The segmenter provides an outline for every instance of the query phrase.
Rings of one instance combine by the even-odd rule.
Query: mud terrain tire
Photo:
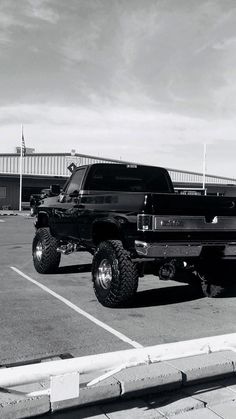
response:
[[[108,307],[118,307],[123,305],[129,301],[134,295],[137,290],[138,284],[138,270],[136,264],[133,263],[128,252],[124,249],[121,241],[117,240],[110,240],[101,242],[97,250],[94,255],[92,266],[92,277],[95,295],[101,304]]]
[[[42,274],[53,273],[57,271],[61,258],[61,254],[57,252],[58,242],[50,233],[49,228],[41,228],[37,230],[37,231],[33,240],[32,250],[34,267],[35,267],[36,271]]]
[[[222,296],[225,292],[226,288],[228,288],[227,274],[224,270],[223,265],[219,262],[214,264],[214,262],[210,263],[211,267],[205,267],[198,272],[199,280],[200,278],[201,284],[202,294],[206,297],[214,298]]]

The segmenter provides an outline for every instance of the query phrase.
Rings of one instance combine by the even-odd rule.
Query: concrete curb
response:
[[[30,216],[30,212],[28,211],[10,211],[12,210],[6,211],[0,210],[0,217],[5,216],[19,216],[17,215],[21,216],[28,217]]]
[[[175,360],[154,363],[149,365],[143,365],[126,369],[103,381],[91,387],[87,387],[87,383],[96,377],[89,375],[82,375],[80,382],[80,394],[78,398],[58,402],[50,403],[49,395],[45,395],[36,397],[24,397],[26,393],[49,387],[49,383],[39,383],[15,387],[14,389],[0,390],[0,417],[15,419],[25,418],[70,408],[77,408],[97,404],[122,401],[141,396],[149,395],[162,395],[175,390],[179,392],[184,391],[187,387],[220,379],[236,377],[236,353],[229,351],[220,352],[194,356]],[[191,398],[191,410],[202,406],[203,402],[200,400],[196,401]]]
[[[46,395],[35,397],[27,397],[26,394],[33,391],[40,391],[44,389],[46,383],[36,383],[7,389],[0,389],[0,418],[9,419],[18,419],[32,417],[50,412],[51,409],[50,404],[50,399],[48,395]]]
[[[5,216],[16,216],[19,214],[15,213],[1,213],[0,211],[0,217]]]

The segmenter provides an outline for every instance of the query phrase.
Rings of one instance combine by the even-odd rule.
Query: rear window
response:
[[[91,169],[83,189],[94,190],[135,192],[159,192],[166,193],[173,192],[172,184],[168,172],[164,169],[155,167],[143,166],[115,165],[111,166],[101,165],[91,167]]]

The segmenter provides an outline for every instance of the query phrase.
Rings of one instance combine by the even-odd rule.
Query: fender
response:
[[[36,220],[35,225],[36,229],[43,227],[49,227],[49,213],[48,215],[47,211],[39,211],[36,216]]]
[[[127,219],[125,217],[117,216],[113,218],[109,218],[95,219],[92,225],[92,233],[93,243],[97,246],[101,241],[114,239],[121,240],[124,246],[126,242],[125,237],[123,233],[123,224],[127,223]]]

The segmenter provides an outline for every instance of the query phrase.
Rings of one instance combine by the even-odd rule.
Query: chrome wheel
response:
[[[41,261],[43,252],[43,247],[41,242],[38,242],[36,246],[35,253],[35,255],[38,261]]]
[[[97,275],[97,280],[100,286],[104,289],[109,289],[111,284],[112,278],[112,268],[110,263],[107,259],[103,259],[100,264],[98,268]]]

